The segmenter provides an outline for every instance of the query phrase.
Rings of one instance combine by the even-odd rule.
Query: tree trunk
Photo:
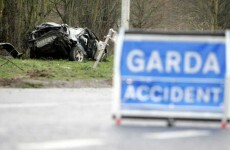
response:
[[[218,29],[218,3],[219,5],[218,0],[211,0],[211,14],[212,12],[211,17],[211,30],[213,31]]]

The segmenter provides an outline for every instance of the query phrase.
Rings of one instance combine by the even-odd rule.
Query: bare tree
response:
[[[16,0],[18,1],[10,0],[0,0],[0,42],[8,42],[12,43],[16,47],[24,50],[26,47],[26,35],[37,25],[46,20],[50,13],[54,11],[61,19],[63,23],[66,23],[72,26],[76,26],[87,27],[95,31],[97,35],[101,38],[108,32],[109,28],[114,27],[117,23],[117,21],[120,16],[118,11],[120,4],[120,0],[48,0]]]
[[[163,14],[162,9],[165,3],[165,1],[159,0],[132,0],[131,3],[131,20],[130,18],[131,26],[134,28],[147,28],[145,29],[153,28],[160,24],[162,20]]]
[[[4,6],[3,4],[5,4],[3,2],[5,1],[1,0],[0,1],[0,41],[4,40],[2,38],[2,34],[1,34],[3,29],[2,22],[2,14]]]
[[[61,18],[62,22],[67,24],[72,25],[76,24],[76,14],[77,10],[76,9],[76,5],[80,2],[76,0],[51,0],[51,2],[53,5],[55,13],[57,13],[60,18]]]
[[[203,30],[213,30],[211,31],[225,29],[230,27],[230,14],[229,12],[230,8],[230,4],[229,0],[197,0],[189,1],[191,0],[186,0],[187,4],[187,14],[186,14],[188,19],[190,20],[190,24],[194,26],[193,27],[194,29]]]
[[[85,26],[91,29],[96,32],[99,37],[102,38],[106,33],[107,35],[108,30],[113,27],[116,26],[118,18],[120,17],[119,6],[120,8],[120,0],[94,0],[96,1],[88,0],[84,1],[81,8],[79,8],[79,14],[81,14],[82,15],[78,15],[78,22],[80,26]]]
[[[10,0],[0,0],[0,9],[1,11],[0,16],[1,30],[0,37],[1,41],[5,42],[9,42],[16,46],[17,48],[25,50],[26,46],[25,38],[27,33],[33,29],[35,25],[42,22],[49,14],[50,13],[52,9],[50,4],[49,1],[45,0],[16,0],[18,1]]]
[[[52,2],[55,7],[55,11],[61,18],[63,23],[66,23],[72,26],[76,26],[87,27],[94,31],[100,38],[108,32],[109,28],[114,27],[116,24],[119,17],[119,12],[118,10],[120,6],[120,0],[52,0]]]
[[[218,20],[217,20],[219,28],[222,29],[229,29],[230,27],[230,1],[228,0],[219,0],[218,5],[218,11],[217,16]]]

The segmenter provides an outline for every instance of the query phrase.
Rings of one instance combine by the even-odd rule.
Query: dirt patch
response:
[[[17,87],[21,85],[21,79],[19,78],[5,79],[0,78],[0,87]]]
[[[41,77],[50,78],[54,77],[54,74],[48,70],[38,70],[34,69],[36,70],[27,71],[27,75],[30,76],[31,79],[35,79]]]
[[[43,87],[48,88],[89,88],[87,87],[94,88],[105,88],[112,87],[112,80],[110,79],[92,79],[88,80],[83,80],[67,81],[47,81],[49,82],[45,81],[40,82],[42,81],[37,82],[39,81],[36,81],[32,83],[42,83],[43,85]]]
[[[15,79],[1,79],[0,77],[0,87],[5,88],[108,88],[112,87],[112,79],[96,79],[84,80],[66,81],[57,80],[53,81],[46,81],[31,79],[23,79],[19,78]]]

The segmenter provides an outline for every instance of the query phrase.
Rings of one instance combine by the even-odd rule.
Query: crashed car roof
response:
[[[65,27],[63,26],[67,27],[66,31],[69,36],[69,38],[75,41],[77,41],[77,39],[76,35],[79,35],[83,30],[84,32],[84,28],[79,28],[71,27],[66,24],[60,24],[52,22],[47,22],[43,23],[37,26],[35,31],[32,31],[35,32],[38,30],[40,30],[46,28],[50,28],[55,27],[53,28]]]
[[[48,27],[61,27],[62,25],[63,24],[59,24],[52,22],[45,22],[47,23],[43,23],[37,26],[36,28],[37,30]]]

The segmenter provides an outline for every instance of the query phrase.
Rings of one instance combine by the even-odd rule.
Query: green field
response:
[[[11,59],[7,63],[7,59],[1,58],[0,59],[0,78],[3,79],[18,79],[16,78],[24,79],[47,80],[64,80],[68,81],[75,80],[83,80],[99,78],[112,78],[113,70],[113,56],[109,56],[107,61],[104,62],[100,62],[97,68],[93,70],[93,67],[94,61],[75,62],[66,60],[41,60],[23,59],[25,60],[19,59]]]

